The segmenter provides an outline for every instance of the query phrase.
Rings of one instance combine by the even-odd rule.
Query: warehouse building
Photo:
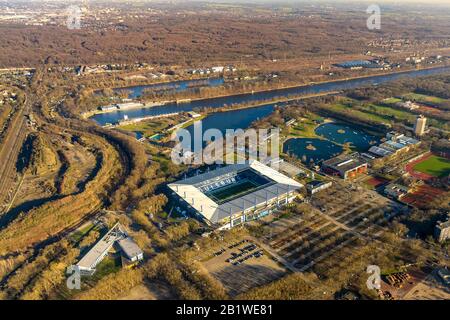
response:
[[[342,68],[346,69],[357,70],[365,68],[382,68],[382,65],[379,64],[374,61],[362,60],[351,60],[353,61],[348,61],[341,63],[336,64],[336,66]]]
[[[289,203],[296,197],[296,191],[304,186],[300,183],[269,167],[257,161],[250,161],[249,163],[228,165],[215,170],[169,184],[168,186],[179,201],[184,205],[199,219],[210,225],[220,229],[228,229],[244,223],[248,221],[257,219],[270,213],[275,207]]]
[[[367,162],[359,158],[359,155],[354,154],[352,155],[341,155],[331,159],[327,160],[322,163],[322,171],[328,174],[335,176],[339,176],[344,179],[349,179],[354,178],[360,174],[366,173],[368,166]]]

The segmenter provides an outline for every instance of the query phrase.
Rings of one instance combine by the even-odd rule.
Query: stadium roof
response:
[[[228,165],[203,174],[169,184],[168,187],[174,191],[209,221],[215,223],[233,214],[247,210],[283,195],[289,192],[292,192],[302,187],[302,184],[257,161],[252,161],[249,163]],[[220,177],[246,170],[247,169],[252,169],[262,176],[269,179],[272,182],[248,193],[220,204],[214,201],[198,188],[204,185],[210,180],[215,179],[220,179]]]

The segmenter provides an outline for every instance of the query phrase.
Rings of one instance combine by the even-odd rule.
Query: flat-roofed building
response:
[[[384,157],[392,155],[396,155],[403,152],[410,150],[411,147],[419,144],[421,142],[416,139],[408,137],[403,134],[393,131],[386,134],[387,141],[377,146],[373,146],[367,151],[370,153],[379,157]]]
[[[372,146],[368,151],[373,154],[379,157],[385,157],[391,155],[393,152],[390,150],[385,149],[377,146]]]
[[[409,188],[408,188],[405,186],[397,184],[391,183],[385,187],[384,192],[387,196],[394,199],[399,200],[403,197],[409,193]]]
[[[143,259],[143,252],[137,244],[129,237],[125,237],[127,238],[122,239],[117,242],[117,244],[127,259],[131,262],[136,262]]]
[[[358,155],[355,154],[351,155],[341,155],[327,160],[322,163],[322,171],[330,175],[339,176],[344,179],[350,179],[354,178],[359,175],[367,172],[368,165],[366,161],[362,160]]]
[[[408,150],[408,147],[406,145],[393,141],[389,140],[379,145],[379,147],[392,151],[394,153],[398,152],[399,151],[404,151]]]
[[[123,233],[120,229],[119,224],[117,224],[112,228],[91,248],[82,258],[77,264],[81,272],[88,274],[93,274],[97,265],[102,261],[111,249],[116,241],[123,237]]]
[[[82,258],[76,265],[83,274],[91,275],[95,273],[95,268],[106,256],[116,243],[120,250],[125,256],[125,258],[131,262],[136,262],[143,259],[143,252],[121,227],[120,223],[116,223]]]
[[[314,180],[312,181],[307,183],[306,186],[306,187],[308,194],[312,195],[318,192],[326,189],[332,186],[332,182],[330,181],[322,181]]]

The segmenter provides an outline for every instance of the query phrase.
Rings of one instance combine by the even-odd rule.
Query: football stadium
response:
[[[257,219],[270,213],[275,207],[289,203],[295,198],[297,190],[303,187],[300,183],[257,161],[252,161],[248,163],[228,165],[215,170],[169,184],[168,186],[187,207],[200,219],[210,225],[219,228],[229,228],[239,225],[248,221]]]

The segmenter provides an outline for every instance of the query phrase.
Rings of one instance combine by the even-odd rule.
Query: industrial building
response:
[[[383,67],[379,64],[373,61],[365,60],[356,60],[352,61],[348,61],[341,63],[336,64],[337,67],[339,67],[347,69],[357,70],[365,68],[381,68]]]
[[[328,174],[335,176],[339,176],[344,179],[349,179],[354,178],[360,174],[366,173],[368,166],[367,161],[362,160],[358,155],[354,154],[352,155],[341,155],[327,160],[322,163],[322,171]]]
[[[124,254],[123,259],[128,265],[139,261],[143,259],[143,252],[133,240],[128,235],[122,228],[118,222],[87,252],[77,264],[78,267],[81,272],[86,275],[91,275],[95,273],[96,266],[103,260],[113,247],[116,244],[119,250]]]
[[[244,223],[248,221],[257,219],[270,213],[275,207],[289,203],[296,197],[296,191],[304,186],[300,183],[257,161],[251,161],[244,164],[232,164],[192,177],[169,184],[168,186],[179,201],[189,209],[195,216],[209,225],[222,229],[227,229]]]

